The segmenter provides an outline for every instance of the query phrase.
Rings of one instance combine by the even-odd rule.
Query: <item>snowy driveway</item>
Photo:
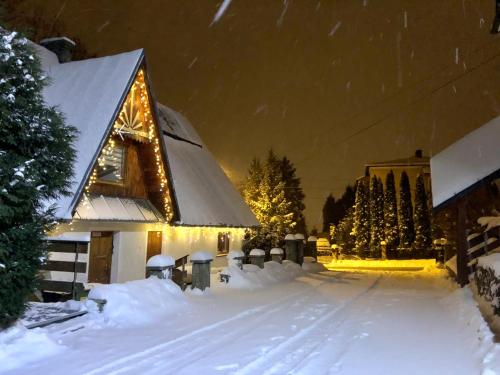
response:
[[[84,317],[50,328],[50,335],[67,348],[60,355],[27,365],[12,372],[19,374],[226,374],[412,374],[481,374],[485,368],[492,368],[492,346],[488,341],[488,334],[466,291],[454,289],[441,273],[434,270],[430,272],[361,273],[333,272],[305,275],[292,282],[278,284],[266,289],[237,291],[216,286],[209,295],[191,296],[188,310],[159,322],[154,326],[130,328],[111,328]],[[486,355],[490,363],[483,364]]]

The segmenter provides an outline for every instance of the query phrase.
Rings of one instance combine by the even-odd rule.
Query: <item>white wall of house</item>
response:
[[[113,240],[113,252],[111,278],[112,283],[116,282],[120,283],[133,280],[143,279],[145,276],[146,256],[147,242],[147,231],[120,231],[114,233]]]
[[[166,224],[146,224],[111,222],[75,221],[71,224],[60,224],[54,233],[49,234],[53,236],[80,233],[85,233],[90,237],[91,231],[109,231],[114,232],[113,239],[113,249],[111,273],[110,279],[112,283],[120,283],[145,278],[145,273],[147,246],[147,231],[162,231],[162,254],[170,255],[176,259],[193,253],[197,251],[207,251],[214,255],[214,268],[225,261],[225,257],[216,258],[217,252],[218,235],[221,231],[230,233],[229,250],[241,249],[242,241],[244,234],[244,228],[194,227],[171,226]],[[72,281],[72,273],[52,272],[52,279],[57,280]],[[78,281],[87,282],[88,270],[87,266],[87,274],[78,274]],[[88,261],[91,255],[90,246],[88,255],[81,255],[80,261]],[[53,260],[73,260],[71,259],[59,259],[62,255],[53,252]]]

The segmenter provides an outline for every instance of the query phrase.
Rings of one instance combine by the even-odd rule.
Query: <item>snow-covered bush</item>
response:
[[[474,274],[474,278],[477,294],[490,304],[493,309],[495,315],[500,316],[500,253],[497,253],[479,258],[478,265]]]
[[[52,227],[54,219],[52,209],[46,207],[46,202],[68,192],[70,184],[74,154],[71,144],[75,136],[74,128],[67,126],[58,112],[54,109],[46,106],[42,97],[42,89],[48,82],[43,79],[39,60],[26,39],[0,28],[0,328],[8,326],[23,312],[26,295],[34,290],[36,273],[46,254],[46,246],[42,240],[44,232]]]

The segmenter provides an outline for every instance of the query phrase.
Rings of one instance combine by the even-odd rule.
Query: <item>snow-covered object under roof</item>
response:
[[[86,198],[81,200],[76,209],[74,219],[87,220],[119,221],[128,222],[160,222],[164,220],[163,216],[157,210],[147,199],[129,198],[110,197],[99,195],[91,195]]]
[[[70,190],[72,194],[67,197],[62,197],[56,202],[57,208],[56,214],[59,219],[71,219],[73,210],[85,182],[96,159],[107,134],[111,127],[122,102],[143,58],[143,51],[139,50],[106,57],[71,62],[60,64],[55,54],[43,47],[35,44],[31,44],[42,61],[42,67],[50,80],[50,84],[44,89],[43,96],[48,105],[57,107],[62,113],[66,120],[67,124],[74,126],[79,132],[74,147],[77,153],[74,168],[74,178]]]
[[[431,170],[432,184],[433,206],[438,207],[471,186],[496,172],[500,170],[500,117],[498,117],[470,133],[441,152],[431,158]]]
[[[190,123],[180,114],[164,106],[159,105],[160,115],[160,123],[164,132],[163,139],[171,174],[180,217],[177,224],[195,226],[253,227],[260,225],[255,217],[240,195],[206,147]],[[166,124],[167,118],[170,124]]]

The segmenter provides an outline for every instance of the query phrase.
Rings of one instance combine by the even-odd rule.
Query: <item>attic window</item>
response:
[[[124,175],[124,171],[125,149],[123,145],[116,145],[116,146],[105,149],[100,157],[98,161],[97,172],[97,181],[107,183],[122,183]]]

